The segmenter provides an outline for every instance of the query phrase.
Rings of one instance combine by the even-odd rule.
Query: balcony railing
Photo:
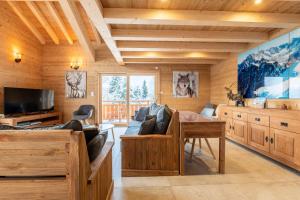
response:
[[[102,122],[105,123],[127,123],[131,116],[134,116],[135,111],[140,109],[138,108],[148,106],[154,101],[148,100],[131,100],[128,104],[128,106],[126,101],[102,101]]]

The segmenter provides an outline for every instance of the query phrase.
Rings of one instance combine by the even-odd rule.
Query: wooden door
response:
[[[281,130],[277,129],[271,129],[270,132],[270,152],[275,156],[281,159],[292,162],[299,165],[300,163],[300,134],[298,134],[291,132]]]
[[[270,132],[269,127],[259,125],[250,123],[248,123],[248,144],[251,146],[263,151],[269,152],[270,145],[269,140],[270,142]]]
[[[231,137],[236,141],[241,143],[246,144],[247,142],[247,122],[238,120],[233,120],[233,124],[232,129],[233,129]]]

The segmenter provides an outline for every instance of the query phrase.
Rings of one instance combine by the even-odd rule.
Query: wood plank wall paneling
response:
[[[224,88],[225,86],[229,86],[233,83],[237,81],[237,55],[233,55],[233,56],[224,61],[223,61],[218,64],[211,67],[211,75],[210,73],[211,79],[210,98],[212,103],[215,104],[228,103],[225,89]],[[234,91],[236,92],[236,87],[234,87]]]
[[[39,42],[26,26],[23,23],[14,13],[6,2],[0,2],[0,113],[4,112],[3,111],[3,87],[7,86],[12,87],[21,87],[38,88],[42,87],[42,70],[41,65],[42,47]],[[17,65],[14,61],[13,55],[14,49],[18,49],[22,55],[22,62]]]
[[[237,82],[237,60],[238,56],[239,55],[235,54],[228,59],[218,64],[211,67],[211,71],[210,96],[211,102],[215,104],[227,104],[228,102],[225,89],[223,88],[226,86],[230,86],[232,83]],[[274,100],[269,99],[267,102],[269,108],[281,108],[282,105],[285,104],[287,105],[289,109],[300,110],[300,100],[298,99],[294,100],[286,99],[288,100],[277,99],[279,100],[272,99]],[[246,105],[251,106],[251,104],[253,100],[249,98],[246,102]],[[235,93],[237,90],[237,85],[236,84],[233,88]],[[233,102],[229,102],[230,105],[233,105]]]
[[[98,89],[99,73],[156,73],[160,79],[160,91],[162,91],[160,98],[162,104],[167,104],[171,107],[181,110],[191,110],[199,112],[202,108],[204,104],[208,103],[210,99],[210,68],[206,66],[189,65],[145,65],[141,64],[122,66],[118,65],[109,51],[104,45],[96,52],[96,56],[97,62],[90,63],[86,63],[79,69],[87,72],[88,77],[87,80],[87,99],[69,99],[65,98],[64,76],[66,71],[70,70],[69,66],[72,58],[75,57],[82,57],[83,53],[79,46],[76,44],[72,46],[61,46],[49,45],[44,47],[43,52],[43,86],[46,88],[50,88],[55,90],[56,98],[56,104],[59,110],[63,111],[64,115],[64,121],[70,120],[72,116],[72,112],[78,108],[82,104],[87,104],[100,105],[100,99]],[[199,98],[187,99],[172,98],[172,70],[197,70],[199,73],[200,85],[199,89],[200,94]],[[92,91],[96,94],[93,98],[90,94]],[[158,70],[155,69],[156,66],[160,66]]]

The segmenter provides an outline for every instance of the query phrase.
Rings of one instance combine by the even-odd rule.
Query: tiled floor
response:
[[[209,157],[205,144],[204,145],[202,154],[197,147],[196,154],[203,160],[202,162],[195,160],[191,161],[187,158],[186,163],[187,171],[191,174],[201,174],[196,175],[165,177],[126,178],[120,178],[120,157],[119,140],[117,139],[113,154],[114,156],[114,174],[115,186],[112,197],[113,200],[224,200],[222,199],[231,200],[300,200],[300,174],[268,159],[230,142],[226,142],[226,175],[220,175],[215,172],[218,163]],[[116,138],[125,131],[125,128],[116,128]],[[217,141],[210,140],[217,155]]]

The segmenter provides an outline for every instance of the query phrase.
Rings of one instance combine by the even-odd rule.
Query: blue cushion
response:
[[[140,127],[142,123],[143,122],[133,120],[131,122],[130,120],[128,127]]]
[[[145,118],[147,114],[148,116],[149,112],[149,107],[141,107],[137,113],[136,114],[134,118],[134,120],[139,121],[143,121]]]
[[[154,103],[150,105],[149,115],[157,115],[158,111],[162,108],[162,106],[155,103]]]
[[[204,108],[201,112],[200,114],[204,117],[209,117],[209,118],[213,116],[214,116],[215,110],[214,108]]]
[[[171,111],[168,107],[169,106],[165,105],[159,110],[157,114],[156,123],[153,133],[161,134],[165,134],[167,130],[172,116],[172,112]]]
[[[137,127],[128,127],[126,130],[125,135],[138,135],[138,134],[140,130],[140,126],[135,126]]]

